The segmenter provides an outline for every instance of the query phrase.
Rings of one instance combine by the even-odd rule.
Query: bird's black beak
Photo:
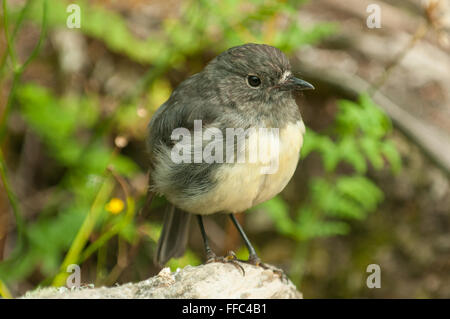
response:
[[[281,89],[288,90],[306,90],[315,89],[313,85],[301,79],[291,76],[281,85]]]
[[[292,81],[295,87],[294,88],[294,89],[301,90],[307,90],[311,89],[314,90],[315,88],[313,85],[308,82],[298,78],[294,77],[293,76],[290,80]]]

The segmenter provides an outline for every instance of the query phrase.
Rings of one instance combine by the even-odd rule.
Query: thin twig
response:
[[[424,23],[421,23],[408,43],[397,55],[393,60],[393,61],[386,66],[385,70],[381,76],[376,80],[372,86],[368,91],[369,95],[373,96],[387,80],[392,72],[399,64],[404,58],[409,51],[414,48],[414,47],[426,34],[428,30],[428,24]]]

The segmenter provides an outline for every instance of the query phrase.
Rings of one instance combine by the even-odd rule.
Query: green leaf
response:
[[[401,157],[393,141],[389,140],[382,142],[381,149],[381,153],[386,157],[388,162],[390,163],[392,170],[394,173],[398,173],[401,169],[402,165],[402,162]]]
[[[381,154],[381,150],[380,143],[376,140],[372,138],[367,136],[360,139],[360,146],[374,167],[374,168],[378,170],[382,168],[384,164],[383,158],[382,158]]]
[[[339,178],[336,184],[336,188],[339,193],[352,199],[356,201],[364,210],[369,212],[374,210],[383,198],[382,191],[371,181],[365,177],[356,175],[357,176],[343,177]]]
[[[367,169],[366,161],[363,155],[360,151],[358,147],[356,139],[348,137],[344,137],[340,142],[338,146],[340,157],[342,160],[352,165],[355,170],[359,173],[365,173]]]
[[[298,240],[307,240],[312,238],[321,237],[326,237],[338,235],[343,235],[349,232],[349,226],[345,222],[337,221],[330,221],[320,220],[310,207],[304,207],[299,210],[298,214],[299,216],[299,222],[295,233]]]

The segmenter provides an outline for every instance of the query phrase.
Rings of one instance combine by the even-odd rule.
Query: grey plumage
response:
[[[216,57],[199,73],[193,75],[181,83],[173,92],[168,100],[154,114],[150,123],[147,143],[150,157],[151,190],[164,195],[176,208],[172,208],[166,214],[162,234],[158,244],[157,262],[162,265],[171,257],[181,255],[186,242],[189,214],[182,211],[198,214],[215,213],[212,201],[227,200],[226,194],[209,195],[218,188],[226,167],[232,168],[239,164],[217,163],[175,163],[171,160],[170,151],[174,145],[171,136],[174,129],[182,127],[192,131],[194,127],[194,120],[202,120],[203,127],[216,127],[225,134],[225,128],[273,127],[281,129],[300,123],[299,128],[301,134],[301,116],[291,92],[297,83],[286,81],[291,79],[289,61],[281,51],[268,45],[248,44],[229,49]],[[248,75],[256,75],[262,80],[259,88],[249,87],[247,80]],[[236,212],[231,208],[221,205],[224,210]],[[263,180],[256,188],[264,187]],[[296,163],[299,157],[291,159]],[[282,187],[285,185],[283,176]]]
[[[188,228],[191,218],[191,214],[183,211],[177,208],[173,205],[170,205],[165,213],[164,220],[163,229],[159,239],[156,253],[154,257],[154,262],[159,265],[163,266],[170,258],[175,257],[173,258],[181,257],[184,253],[188,237]]]

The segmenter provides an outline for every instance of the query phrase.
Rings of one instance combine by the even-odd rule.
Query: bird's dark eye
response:
[[[249,75],[247,78],[248,84],[253,87],[258,87],[261,83],[261,82],[260,78],[254,75]]]

